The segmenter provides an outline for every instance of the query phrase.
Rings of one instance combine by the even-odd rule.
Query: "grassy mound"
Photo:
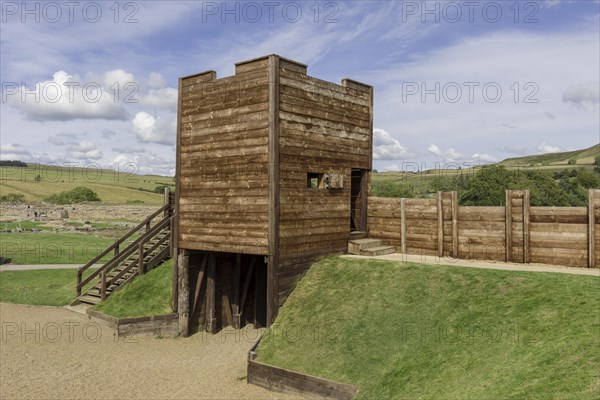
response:
[[[127,317],[139,317],[171,313],[172,285],[172,273],[173,261],[171,260],[142,276],[137,277],[131,282],[115,293],[102,303],[95,307],[96,310],[109,315],[120,318]]]
[[[600,388],[600,280],[596,277],[543,273],[514,272],[416,264],[329,258],[313,266],[281,310],[275,324],[263,339],[258,349],[258,360],[278,366],[360,386],[359,398],[482,399],[565,398],[596,399]]]

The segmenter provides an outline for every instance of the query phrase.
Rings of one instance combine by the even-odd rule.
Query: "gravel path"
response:
[[[452,259],[448,257],[442,258],[435,256],[417,255],[394,253],[392,254],[372,257],[368,256],[352,255],[346,255],[340,256],[346,258],[369,259],[376,259],[406,262],[422,263],[432,265],[446,265],[486,269],[492,269],[518,271],[539,272],[547,272],[579,275],[600,276],[600,269],[596,268],[583,268],[531,263],[529,264],[498,262],[478,260]]]
[[[83,266],[83,264],[43,264],[25,265],[5,264],[0,266],[0,272],[5,271],[35,270],[44,269],[75,269]],[[90,268],[99,268],[104,264],[93,264]]]
[[[129,399],[290,399],[295,397],[274,393],[246,383],[246,355],[261,331],[252,329],[237,331],[228,328],[218,335],[197,334],[185,339],[180,338],[172,339],[143,336],[127,338],[115,338],[111,329],[96,324],[87,317],[61,308],[4,304],[0,304],[1,339],[0,346],[0,399],[77,399],[82,398]]]

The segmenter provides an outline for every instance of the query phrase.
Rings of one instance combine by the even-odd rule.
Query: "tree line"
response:
[[[380,197],[430,197],[439,191],[457,191],[459,195],[459,201],[460,205],[493,206],[504,206],[506,190],[529,190],[531,197],[531,206],[586,206],[588,198],[588,189],[600,189],[600,154],[595,159],[594,168],[565,169],[553,172],[537,170],[509,169],[503,166],[495,165],[484,166],[474,174],[457,173],[451,176],[436,176],[430,179],[426,190],[417,192],[411,184],[373,182],[373,195]]]

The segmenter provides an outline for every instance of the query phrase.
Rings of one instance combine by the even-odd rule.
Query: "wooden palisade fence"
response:
[[[589,207],[531,207],[529,190],[507,190],[505,206],[459,206],[457,192],[439,192],[436,199],[402,199],[369,197],[368,227],[370,237],[384,240],[388,244],[396,246],[397,252],[467,259],[476,259],[530,263],[541,263],[581,267],[600,267],[600,190],[589,190]]]

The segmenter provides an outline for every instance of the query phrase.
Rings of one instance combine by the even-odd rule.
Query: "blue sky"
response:
[[[585,148],[600,142],[599,82],[600,60],[599,1],[550,0],[546,1],[408,1],[206,2],[184,1],[98,2],[2,2],[1,57],[2,102],[0,106],[2,159],[120,167],[134,163],[141,173],[173,174],[175,161],[176,91],[178,77],[212,69],[221,77],[233,74],[235,62],[273,53],[308,64],[309,75],[339,83],[346,76],[375,86],[374,125],[375,129],[374,164],[378,170],[404,170],[485,163],[520,155]]]

